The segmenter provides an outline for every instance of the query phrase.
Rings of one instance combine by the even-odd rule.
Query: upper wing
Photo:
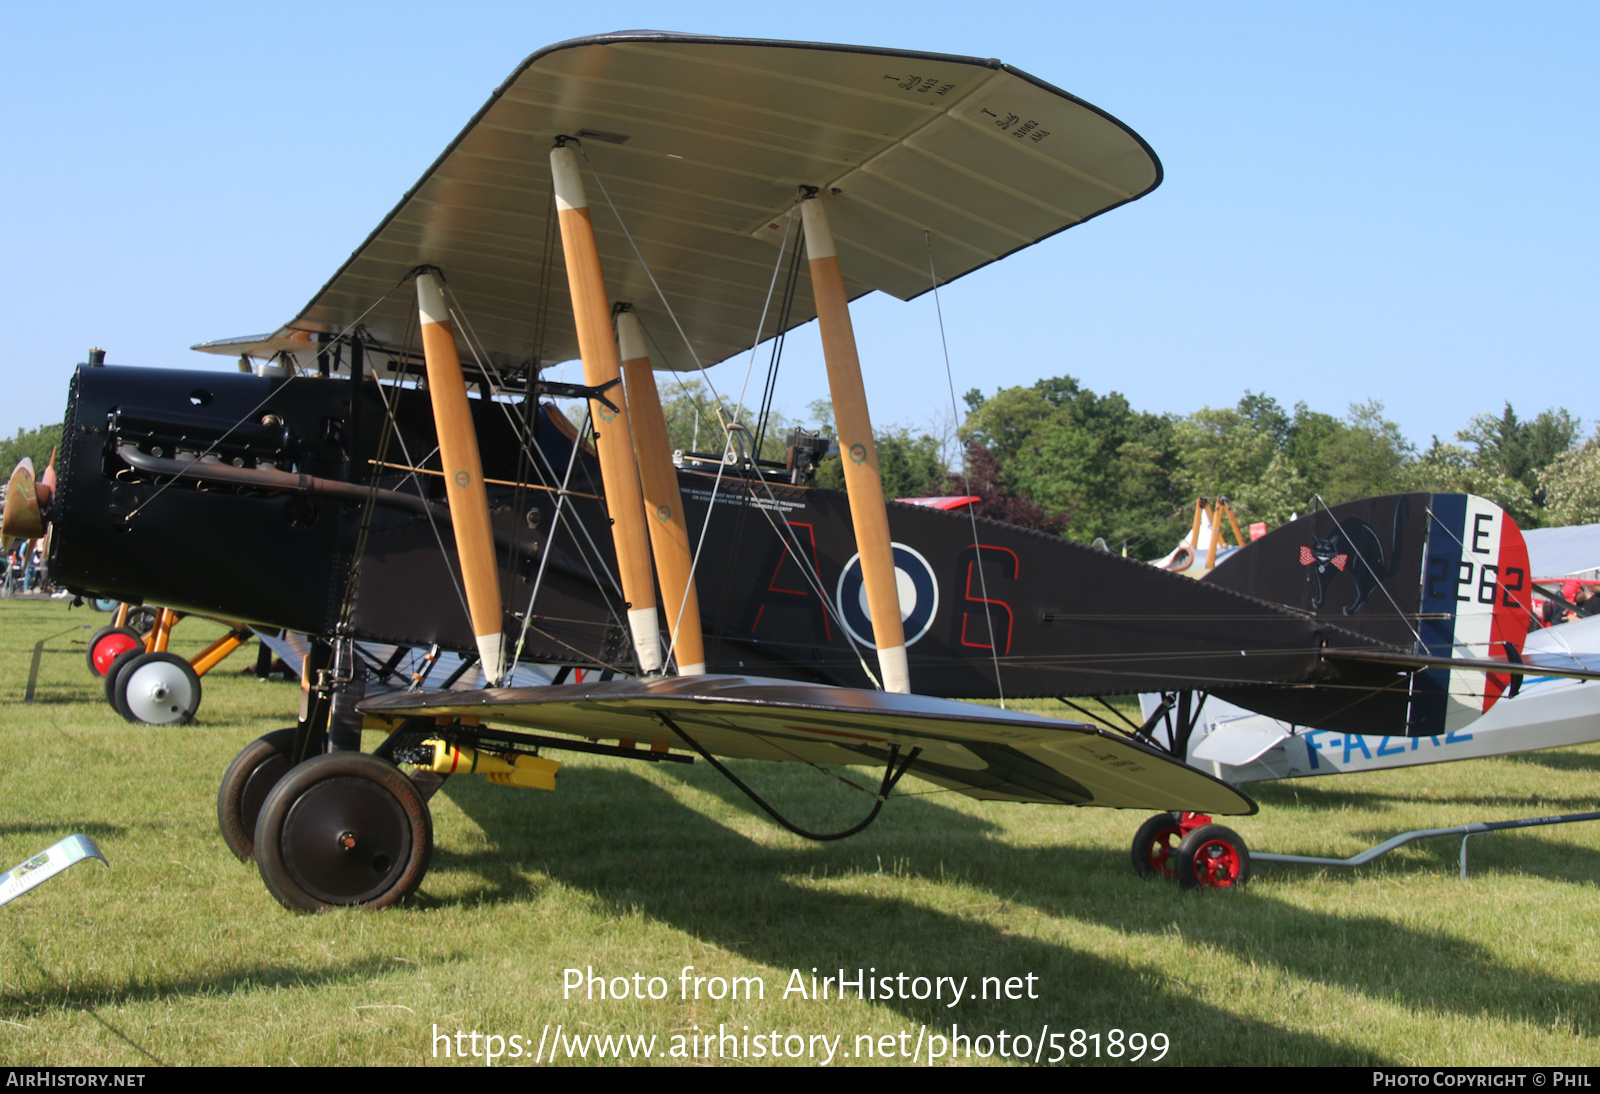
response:
[[[918,776],[976,798],[1229,814],[1254,814],[1257,805],[1243,793],[1152,748],[1086,725],[942,699],[729,676],[697,676],[458,693],[394,694],[362,703],[363,712],[384,716],[468,717],[591,738],[680,741],[679,727],[710,752],[727,757],[882,765],[896,747],[902,759],[912,747],[922,750],[909,769]]]
[[[560,43],[527,58],[299,316],[273,335],[196,346],[229,355],[261,348],[310,349],[317,333],[343,330],[358,318],[382,344],[401,346],[415,317],[415,302],[403,293],[367,311],[417,265],[438,265],[491,356],[501,368],[576,357],[576,337],[566,309],[539,307],[542,270],[561,285],[565,269],[553,242],[548,152],[557,136],[576,136],[601,185],[588,188],[610,294],[633,304],[648,328],[662,332],[659,367],[690,368],[696,364],[673,331],[643,263],[669,292],[676,316],[703,363],[720,361],[754,342],[780,242],[796,243],[788,218],[799,186],[816,186],[831,203],[831,220],[852,298],[876,288],[906,300],[930,288],[929,247],[946,281],[1140,196],[1159,185],[1161,166],[1138,134],[1087,103],[995,60],[796,42],[766,42],[650,32],[622,32]],[[801,277],[788,328],[815,317],[808,282]],[[625,221],[631,241],[605,206],[608,195]]]

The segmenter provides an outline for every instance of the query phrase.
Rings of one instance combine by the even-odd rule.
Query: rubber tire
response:
[[[125,719],[132,721],[132,717],[120,703],[117,683],[122,674],[135,658],[143,655],[144,651],[142,645],[125,652],[117,657],[105,674],[105,693],[108,704]]]
[[[1179,844],[1175,870],[1180,885],[1185,888],[1196,888],[1230,890],[1243,887],[1249,879],[1251,866],[1247,845],[1237,833],[1223,825],[1209,824],[1192,830]]]
[[[1132,866],[1137,876],[1148,879],[1158,877],[1170,880],[1175,877],[1175,855],[1183,834],[1178,822],[1172,813],[1160,813],[1146,820],[1139,828],[1132,842],[1131,851]]]
[[[141,635],[132,628],[107,626],[95,632],[89,641],[86,652],[86,660],[91,673],[97,677],[104,676],[117,656],[129,649],[136,648],[143,649],[143,640]],[[114,636],[127,640],[127,642],[114,644],[122,646],[109,659],[104,669],[96,663],[96,654],[102,641]],[[114,647],[108,644],[108,649]]]
[[[394,765],[373,755],[339,751],[314,757],[293,768],[276,786],[263,804],[255,833],[255,858],[263,880],[274,897],[292,912],[313,913],[344,905],[375,909],[394,906],[416,891],[426,873],[433,845],[430,811],[410,779]],[[338,839],[349,832],[357,843],[348,852],[339,848]],[[368,865],[379,881],[366,887]],[[374,856],[364,863],[364,853]]]
[[[392,763],[396,762],[393,755],[398,748],[438,736],[436,723],[433,719],[421,718],[404,719],[373,751],[372,755]],[[427,770],[414,769],[409,776],[424,801],[430,801],[432,796],[441,788],[450,775]]]
[[[127,617],[127,626],[142,636],[154,629],[158,621],[160,609],[146,605],[131,607]]]
[[[232,761],[223,775],[217,798],[217,816],[219,829],[226,845],[242,861],[251,861],[254,856],[254,835],[261,808],[273,788],[293,768],[292,753],[297,733],[295,727],[272,732],[248,744]]]
[[[113,705],[128,721],[142,724],[165,725],[186,724],[192,720],[201,702],[202,690],[200,679],[188,661],[168,651],[141,653],[125,663],[121,656],[113,664]],[[158,664],[163,664],[178,669],[187,686],[187,696],[179,696],[180,701],[170,708],[171,717],[148,723],[132,709],[128,696],[140,672]]]

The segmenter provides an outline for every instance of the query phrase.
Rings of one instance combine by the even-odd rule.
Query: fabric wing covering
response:
[[[502,370],[572,359],[577,353],[553,214],[548,153],[558,136],[577,137],[610,296],[633,304],[661,350],[656,367],[684,369],[719,361],[751,347],[781,246],[795,247],[800,217],[791,214],[799,187],[815,186],[827,201],[851,298],[876,289],[907,300],[930,289],[929,250],[944,282],[1147,193],[1161,182],[1161,165],[1137,133],[1087,103],[998,61],[811,43],[778,43],[649,32],[622,32],[558,44],[526,59],[300,315],[272,335],[207,343],[195,348],[220,353],[307,349],[318,334],[343,331],[420,264],[438,266],[492,362]],[[415,301],[399,291],[361,320],[381,344],[399,348],[415,322]],[[807,278],[802,276],[786,330],[815,317]],[[648,264],[695,350],[685,348],[646,273]],[[606,203],[613,200],[633,243]],[[761,339],[778,334],[771,317]]]
[[[1146,746],[1087,725],[943,699],[730,676],[693,676],[435,694],[398,693],[362,702],[363,712],[388,717],[465,717],[594,739],[667,740],[676,747],[686,746],[657,715],[664,714],[710,752],[723,757],[836,764],[883,765],[895,745],[902,760],[912,747],[922,749],[909,773],[978,799],[1162,810],[1194,810],[1225,815],[1254,814],[1256,803],[1225,783]],[[494,740],[493,730],[482,730],[483,739]]]

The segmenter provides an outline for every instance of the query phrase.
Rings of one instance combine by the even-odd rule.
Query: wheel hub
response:
[[[308,894],[329,904],[347,905],[369,902],[395,884],[395,864],[407,861],[411,853],[411,826],[403,809],[390,792],[367,779],[340,776],[316,784],[300,795],[286,816],[281,838],[283,857],[290,875]]]
[[[130,675],[125,688],[125,699],[128,709],[139,721],[149,724],[169,724],[184,720],[190,698],[188,681],[177,666],[164,662],[154,662],[129,669]]]
[[[1230,887],[1239,874],[1239,861],[1237,853],[1225,844],[1219,842],[1208,844],[1202,847],[1196,857],[1197,870],[1202,878],[1203,883],[1209,887]]]

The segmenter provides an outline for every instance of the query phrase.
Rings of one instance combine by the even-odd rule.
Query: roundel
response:
[[[908,648],[925,635],[932,623],[938,607],[938,585],[930,566],[920,553],[900,543],[892,543],[895,573],[906,644]],[[841,620],[853,639],[864,646],[876,648],[858,552],[844,567],[837,586],[836,600]]]

